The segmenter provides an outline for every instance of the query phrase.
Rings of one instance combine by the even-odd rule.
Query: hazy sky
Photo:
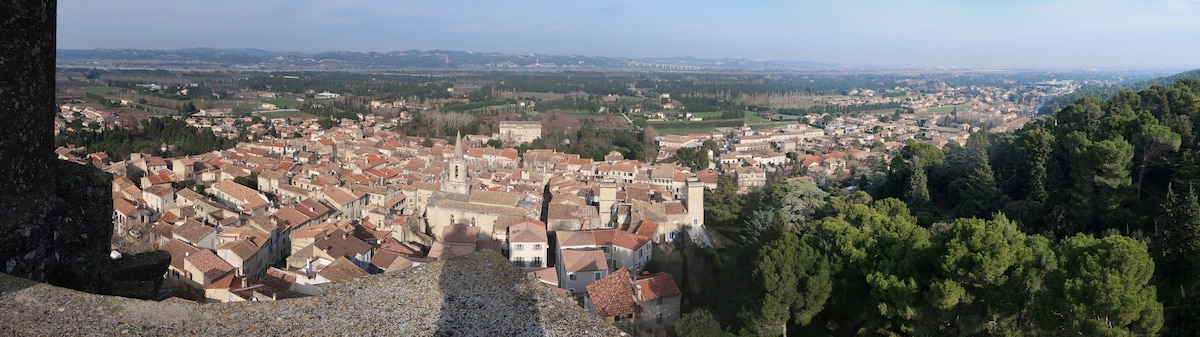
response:
[[[167,49],[198,47],[239,48],[308,52],[327,51],[467,50],[485,52],[567,54],[627,57],[682,56],[812,61],[862,65],[925,65],[1200,68],[1200,0],[824,0],[820,1],[588,0],[533,1],[509,0],[466,1],[350,0],[328,1],[298,0],[209,0],[187,1],[137,0],[59,0],[58,48],[122,48]]]

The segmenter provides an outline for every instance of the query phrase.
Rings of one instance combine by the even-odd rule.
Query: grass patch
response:
[[[296,110],[283,110],[285,111],[280,111],[262,112],[258,114],[260,117],[267,118],[288,118],[311,119],[318,119],[321,117],[319,116],[307,113],[302,111]]]
[[[770,122],[767,118],[762,117],[752,112],[747,112],[744,118],[743,117],[744,122],[748,124],[757,123]]]
[[[104,95],[109,95],[113,93],[114,88],[106,86],[95,86],[91,87],[88,87],[84,89],[85,92],[93,94]]]
[[[931,112],[938,113],[949,113],[953,111],[954,109],[959,108],[961,111],[961,107],[957,105],[949,105],[947,106],[941,106],[933,108],[930,109]]]
[[[754,130],[758,130],[779,127],[784,126],[791,123],[766,123],[762,124],[760,124],[748,125]]]
[[[274,99],[270,99],[261,101],[264,103],[268,103],[276,105],[279,109],[294,108],[299,106],[299,103],[296,101],[291,99],[278,98]]]
[[[697,117],[698,117],[706,119],[716,119],[722,116],[723,112],[719,111],[711,111],[709,112],[693,112],[691,113]]]

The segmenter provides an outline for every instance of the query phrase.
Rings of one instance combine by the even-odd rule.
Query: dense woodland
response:
[[[911,142],[883,169],[884,182],[867,184],[864,176],[824,190],[809,182],[775,182],[740,197],[731,181],[722,178],[717,189],[706,193],[706,222],[734,234],[743,247],[721,250],[688,248],[689,265],[705,265],[702,275],[687,274],[683,288],[699,294],[685,297],[686,315],[677,323],[678,331],[704,336],[739,335],[997,335],[1149,336],[1161,332],[1176,336],[1194,336],[1200,328],[1200,288],[1196,288],[1200,258],[1200,204],[1195,187],[1200,180],[1200,150],[1195,130],[1200,120],[1200,80],[1186,79],[1167,86],[1157,85],[1139,92],[1122,92],[1107,100],[1084,98],[1013,133],[972,135],[965,146],[935,147]]]

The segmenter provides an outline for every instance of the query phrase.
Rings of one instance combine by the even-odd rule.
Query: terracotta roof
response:
[[[152,194],[158,196],[165,196],[170,195],[174,193],[174,189],[169,186],[163,185],[155,185],[147,188],[142,191],[145,193]]]
[[[503,244],[502,242],[495,240],[483,240],[476,242],[476,251],[491,250],[502,254]]]
[[[579,205],[564,203],[559,203],[551,203],[547,208],[547,219],[576,219],[580,217],[578,213],[580,210]],[[563,198],[555,198],[556,201]]]
[[[636,250],[644,246],[650,241],[650,237],[623,231],[615,231],[615,234],[612,239],[612,245],[622,247],[631,250]]]
[[[643,300],[678,295],[681,293],[674,280],[672,275],[664,272],[659,272],[654,274],[647,276],[637,280],[637,284],[639,285],[641,294],[640,296]]]
[[[518,207],[504,206],[483,205],[460,201],[447,199],[442,199],[437,202],[438,206],[451,209],[470,210],[475,212],[502,215],[524,216],[527,215],[526,211]]]
[[[525,221],[508,227],[508,238],[509,242],[548,242],[546,227],[529,221]]]
[[[329,235],[320,236],[314,241],[313,246],[318,249],[325,251],[330,257],[344,257],[351,258],[360,254],[365,255],[370,251],[371,246],[352,235],[349,232],[340,229],[332,231]]]
[[[420,257],[423,253],[418,249],[414,249],[414,248],[399,242],[397,239],[389,237],[381,241],[380,245],[376,251],[377,253],[381,250],[386,250],[409,256]]]
[[[428,256],[436,261],[442,261],[461,256],[467,255],[475,251],[475,243],[458,243],[437,241],[432,244]]]
[[[129,201],[119,197],[114,194],[112,200],[113,198],[113,209],[122,214],[128,215],[133,213],[136,209],[136,205]]]
[[[197,243],[199,242],[209,235],[215,233],[215,229],[199,222],[193,219],[189,219],[173,230],[173,233],[183,239],[192,243]]]
[[[664,209],[667,214],[683,214],[687,213],[686,207],[680,202],[670,202],[668,203],[664,203]]]
[[[559,283],[558,278],[557,269],[552,267],[544,268],[531,271],[527,273],[534,277],[537,279],[537,280],[552,286],[557,287]]]
[[[318,275],[327,279],[333,282],[340,282],[348,279],[360,277],[369,275],[368,273],[344,257],[338,257],[333,263],[323,268],[318,274]]]
[[[176,213],[172,211],[173,212],[168,212],[165,214],[160,218],[159,218],[158,222],[164,224],[172,224],[179,219],[179,217]]]
[[[189,255],[199,250],[199,249],[182,241],[172,238],[164,245],[161,248],[166,251],[171,255],[171,266],[177,270],[181,271],[185,270],[184,259]]]
[[[231,241],[221,245],[217,249],[218,251],[227,250],[232,252],[244,261],[250,258],[261,249],[261,247],[246,239],[241,239],[239,240]]]
[[[641,312],[641,308],[636,298],[629,273],[624,267],[605,277],[588,285],[587,291],[598,315],[604,317],[623,316]]]
[[[173,232],[176,226],[170,223],[162,222],[157,223],[151,227],[150,232],[156,235],[160,238],[173,238]]]
[[[642,236],[651,237],[656,233],[658,225],[656,222],[649,220],[642,220],[635,233]]]
[[[556,236],[558,247],[587,246],[592,246],[596,245],[596,241],[591,231],[556,231]]]
[[[352,193],[343,190],[340,188],[329,187],[331,188],[326,188],[323,192],[326,197],[334,202],[339,206],[348,204],[357,200],[361,197],[356,196]]]
[[[185,257],[185,261],[190,263],[203,273],[205,277],[210,280],[215,280],[224,275],[233,271],[235,268],[227,262],[216,255],[212,252],[206,249],[198,249]]]
[[[562,249],[560,252],[563,263],[564,271],[571,272],[608,270],[606,255],[601,249]]]
[[[230,196],[231,197],[247,203],[257,203],[263,201],[259,194],[256,190],[250,188],[232,181],[233,180],[223,180],[212,187]]]
[[[515,206],[521,198],[520,194],[501,192],[495,192],[483,190],[472,191],[468,202],[475,203],[480,203],[501,206]]]
[[[290,289],[297,279],[295,275],[275,268],[268,268],[264,276],[258,280],[259,282],[270,287],[278,289]]]

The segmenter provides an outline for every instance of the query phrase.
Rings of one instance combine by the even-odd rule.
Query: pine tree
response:
[[[1167,197],[1162,206],[1162,214],[1155,220],[1157,228],[1153,242],[1153,251],[1157,262],[1163,273],[1170,275],[1179,275],[1200,266],[1200,203],[1193,187],[1187,186],[1185,192],[1173,192],[1174,187],[1169,186]]]

